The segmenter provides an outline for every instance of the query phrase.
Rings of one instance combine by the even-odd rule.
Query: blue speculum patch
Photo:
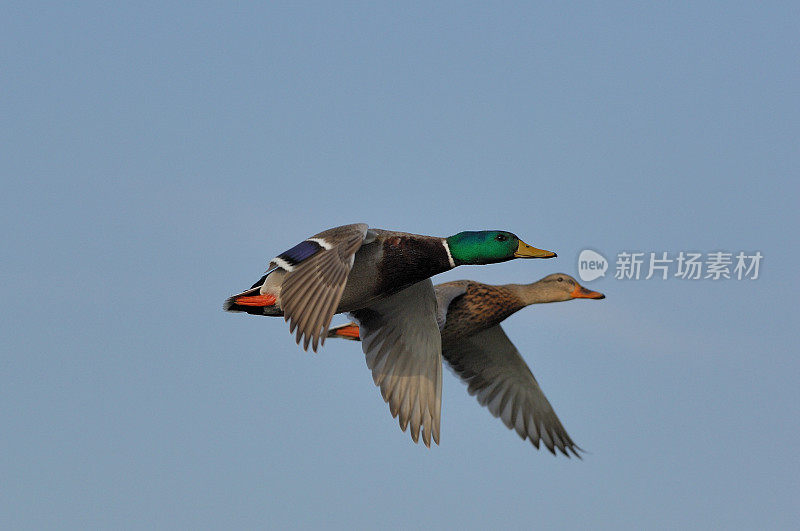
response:
[[[307,240],[300,243],[277,256],[286,261],[291,265],[294,265],[313,255],[322,248],[321,245],[316,242]]]

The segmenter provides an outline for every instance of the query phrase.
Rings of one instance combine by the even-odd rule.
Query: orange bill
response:
[[[576,285],[575,289],[569,294],[574,298],[602,299],[605,298],[605,295],[599,292],[589,290],[580,285]]]

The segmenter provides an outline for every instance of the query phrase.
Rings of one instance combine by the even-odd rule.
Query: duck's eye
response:
[[[500,234],[496,236],[496,240],[500,242],[504,242],[504,241],[508,240],[508,238],[507,236],[503,234]]]
[[[563,280],[563,277],[558,277],[558,282],[563,282],[564,278]]]

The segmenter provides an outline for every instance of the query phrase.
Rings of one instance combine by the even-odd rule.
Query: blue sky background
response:
[[[554,4],[284,3],[267,4],[42,3],[6,2],[0,21],[2,304],[0,376],[0,527],[6,528],[532,528],[796,528],[800,523],[800,404],[797,326],[800,133],[800,11],[795,3]],[[617,281],[610,275],[589,284],[608,298],[531,307],[510,318],[504,327],[525,356],[570,434],[589,453],[582,462],[535,450],[486,413],[449,372],[445,374],[441,446],[428,450],[401,432],[373,384],[357,344],[331,341],[316,355],[299,350],[282,320],[223,313],[222,300],[255,281],[275,254],[325,228],[363,220],[376,227],[443,236],[470,229],[507,228],[534,245],[558,251],[558,259],[460,268],[434,280],[469,278],[492,283],[529,282],[556,271],[576,274],[578,251],[589,246],[613,260],[618,251],[760,251],[765,257],[757,281]]]

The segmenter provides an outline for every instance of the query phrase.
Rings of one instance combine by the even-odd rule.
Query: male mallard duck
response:
[[[290,323],[290,333],[297,329],[296,340],[306,351],[310,342],[314,351],[325,338],[334,313],[349,312],[361,325],[364,337],[362,348],[377,384],[404,432],[410,421],[412,438],[417,443],[422,426],[425,445],[430,446],[431,434],[438,445],[441,396],[441,342],[436,316],[436,297],[429,277],[463,264],[492,264],[518,258],[554,258],[555,253],[535,248],[523,242],[512,233],[501,231],[464,232],[445,238],[368,228],[367,224],[352,224],[327,230],[307,239],[272,259],[268,271],[248,290],[227,299],[223,307],[227,311],[276,316],[281,315]]]
[[[537,449],[540,438],[553,455],[556,447],[569,458],[568,450],[578,457],[580,449],[568,435],[523,358],[502,329],[500,322],[519,310],[531,304],[566,301],[576,298],[602,299],[605,295],[585,288],[569,275],[557,272],[531,284],[490,285],[468,280],[449,282],[435,286],[442,341],[442,355],[468,387],[468,392],[472,395],[496,417],[500,417],[509,429],[515,429],[521,438],[530,440]],[[359,340],[359,329],[355,322],[330,329],[329,336]]]

